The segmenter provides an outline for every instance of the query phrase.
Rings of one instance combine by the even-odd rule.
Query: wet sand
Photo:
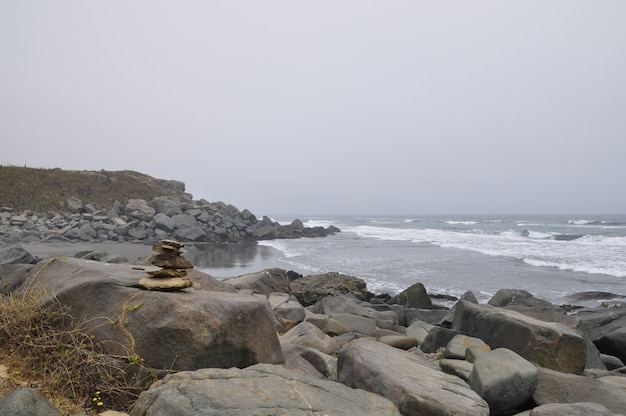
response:
[[[276,267],[288,270],[293,270],[293,266],[280,260],[281,251],[271,247],[261,246],[253,242],[252,243],[230,244],[188,244],[183,248],[184,256],[189,259],[195,268],[216,278],[222,278],[238,276]],[[78,253],[84,251],[106,251],[124,256],[132,263],[141,258],[154,254],[151,245],[143,244],[107,242],[98,243],[24,243],[20,245],[31,254],[42,259],[61,256],[73,257]]]

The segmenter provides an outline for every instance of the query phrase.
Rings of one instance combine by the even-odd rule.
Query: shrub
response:
[[[83,412],[93,412],[103,408],[121,411],[129,411],[141,392],[155,380],[155,373],[142,365],[142,360],[130,355],[125,357],[103,354],[99,346],[85,330],[85,322],[76,322],[65,307],[57,301],[46,304],[41,302],[43,291],[31,287],[0,298],[0,360],[8,369],[10,379],[0,385],[0,396],[19,386],[33,387],[48,397],[62,413]],[[103,319],[103,324],[108,324],[108,319]]]

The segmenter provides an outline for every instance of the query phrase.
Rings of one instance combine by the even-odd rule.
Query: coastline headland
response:
[[[111,172],[97,171],[63,171],[59,169],[39,169],[8,167],[0,167],[0,178],[3,185],[0,194],[0,243],[35,242],[65,243],[72,242],[139,242],[152,243],[169,237],[184,242],[237,242],[306,237],[320,237],[341,231],[335,227],[305,227],[298,218],[286,225],[275,222],[265,215],[260,219],[247,209],[241,211],[235,206],[221,202],[210,202],[204,199],[194,200],[192,195],[185,192],[185,185],[182,181],[158,179],[132,171]]]

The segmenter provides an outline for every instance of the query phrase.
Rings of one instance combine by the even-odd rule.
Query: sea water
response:
[[[272,248],[279,251],[279,267],[305,274],[338,272],[362,278],[366,281],[369,290],[375,293],[396,293],[417,282],[423,283],[429,293],[458,296],[471,289],[481,303],[486,301],[502,287],[528,290],[536,296],[558,304],[568,303],[570,294],[589,291],[599,291],[626,295],[626,216],[587,216],[307,216],[275,217],[277,221],[286,223],[298,217],[308,226],[323,226],[334,225],[343,231],[329,237],[263,241],[258,244],[263,248]]]

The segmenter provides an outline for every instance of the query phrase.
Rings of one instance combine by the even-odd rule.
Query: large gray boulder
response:
[[[537,368],[514,352],[503,347],[478,356],[473,364],[473,368],[468,380],[470,387],[488,402],[492,416],[500,415],[513,410],[531,399],[537,385]]]
[[[268,296],[274,292],[290,293],[290,283],[286,271],[279,268],[272,268],[257,272],[236,277],[224,279],[223,281],[240,289],[247,289]]]
[[[31,388],[16,388],[0,399],[0,415],[5,416],[60,416],[62,415],[42,394]]]
[[[125,356],[135,356],[144,360],[144,364],[150,367],[177,370],[193,370],[206,367],[245,367],[259,362],[279,363],[284,360],[276,332],[269,303],[265,299],[243,294],[188,289],[174,292],[141,290],[136,283],[147,275],[145,270],[156,270],[151,266],[139,267],[127,264],[109,264],[74,258],[57,258],[43,261],[31,270],[26,285],[43,289],[45,293],[43,300],[56,300],[70,308],[73,317],[88,321],[88,329],[95,337],[94,341],[101,344],[106,353]]]
[[[626,414],[626,389],[618,387],[609,383],[604,383],[595,378],[562,373],[560,372],[539,367],[538,370],[538,383],[533,398],[536,403],[540,405],[550,403],[566,403],[589,402],[597,403],[605,407],[615,413]]]
[[[259,364],[243,369],[203,369],[192,372],[183,372],[167,376],[162,382],[158,382],[147,391],[142,393],[131,411],[131,416],[169,416],[174,415],[197,416],[254,416],[258,415],[309,416],[321,415],[338,416],[368,415],[375,416],[401,416],[392,402],[380,396],[361,390],[352,389],[338,383],[309,376],[299,371],[289,370],[282,367],[264,364]]]
[[[388,398],[393,401],[403,415],[409,416],[414,415],[465,415],[469,416],[490,415],[487,403],[464,382],[460,378],[444,373],[424,364],[424,359],[420,359],[417,354],[404,351],[372,340],[360,339],[351,342],[342,349],[338,357],[338,380],[353,388],[366,390]]]
[[[367,298],[367,290],[365,281],[359,278],[338,273],[333,272],[317,275],[312,275],[296,279],[291,284],[292,294],[297,297],[300,303],[305,307],[312,305],[328,296],[336,296],[348,294],[354,295],[357,299],[364,300]]]
[[[511,310],[485,305],[479,305],[465,301],[461,301],[456,304],[452,328],[470,336],[480,338],[493,349],[500,348],[507,348],[536,364],[559,371],[580,374],[585,369],[587,357],[585,340],[578,332],[561,324],[541,321]]]

